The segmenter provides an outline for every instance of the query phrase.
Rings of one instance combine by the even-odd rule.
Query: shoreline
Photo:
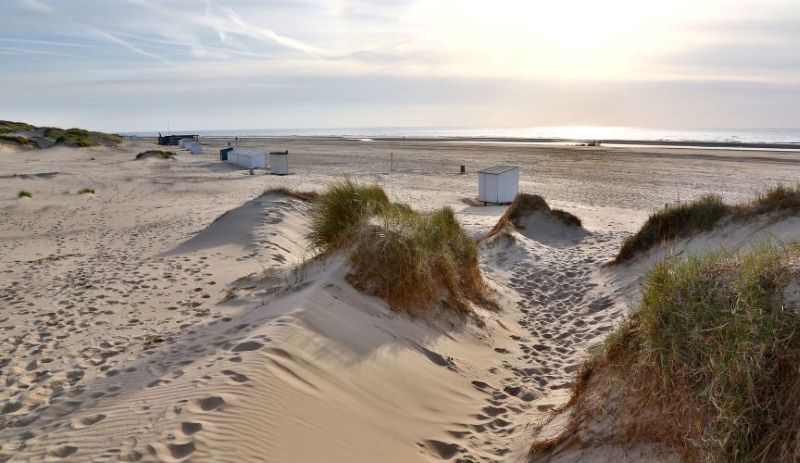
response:
[[[682,140],[678,141],[662,140],[626,139],[584,139],[550,138],[481,137],[428,137],[420,136],[398,137],[364,136],[364,137],[341,135],[243,135],[239,136],[231,135],[204,135],[200,133],[201,138],[229,140],[239,139],[243,140],[252,139],[285,139],[319,141],[329,140],[371,142],[412,142],[473,143],[558,146],[583,147],[620,147],[698,149],[714,149],[738,151],[763,151],[800,152],[800,142],[741,142]],[[143,139],[156,139],[155,135],[132,132],[124,132],[120,134],[127,137],[137,136]]]

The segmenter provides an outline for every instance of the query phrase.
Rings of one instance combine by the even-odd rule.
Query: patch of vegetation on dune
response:
[[[674,259],[661,262],[647,276],[640,311],[614,333],[600,353],[587,361],[574,383],[570,405],[573,409],[573,421],[563,440],[594,419],[613,424],[613,434],[620,444],[659,443],[677,451],[688,461],[797,461],[800,457],[800,320],[797,301],[787,297],[787,286],[798,283],[798,248],[782,249],[770,244],[754,247],[741,257],[724,252],[708,253],[682,260]],[[535,444],[533,454],[545,452],[558,444],[557,440]]]
[[[526,225],[526,221],[533,213],[542,212],[548,214],[565,225],[573,227],[581,227],[582,223],[579,218],[568,212],[558,209],[551,209],[544,198],[542,196],[523,193],[519,193],[512,202],[498,222],[488,234],[483,239],[488,238],[497,234],[511,225],[519,229],[524,229]]]
[[[726,214],[730,213],[730,209],[718,195],[706,194],[690,202],[667,206],[651,215],[637,233],[625,240],[614,262],[621,262],[664,241],[686,237],[694,233],[711,230]]]
[[[124,139],[118,135],[75,128],[66,129],[54,128],[47,128],[44,133],[44,137],[56,141],[54,142],[80,147],[87,147],[122,143]]]
[[[15,143],[21,146],[34,146],[34,144],[31,140],[26,137],[16,135],[0,134],[0,142],[8,142]]]
[[[138,153],[135,158],[137,160],[147,159],[152,157],[160,159],[170,160],[175,158],[176,153],[171,151],[155,150],[150,150]]]
[[[95,194],[95,189],[91,188],[83,188],[77,192],[79,193],[77,194]]]
[[[377,185],[368,185],[346,179],[329,185],[327,190],[319,197],[311,218],[311,230],[308,235],[308,239],[314,248],[326,252],[331,252],[351,245],[355,238],[355,231],[369,218],[381,212],[389,206],[390,202],[384,191]]]
[[[496,306],[488,295],[488,291],[479,270],[477,249],[474,242],[465,234],[451,208],[443,208],[428,212],[418,212],[406,205],[391,203],[380,186],[362,184],[347,179],[333,184],[317,199],[312,217],[312,226],[308,238],[314,248],[326,253],[342,250],[347,252],[352,267],[348,279],[356,288],[386,300],[392,309],[418,315],[438,306],[462,314],[469,313],[469,300],[492,307]]]
[[[32,198],[33,196],[34,195],[30,192],[25,190],[20,190],[17,195],[18,198],[25,198],[23,197]]]
[[[777,185],[766,190],[751,201],[734,205],[725,204],[719,195],[707,194],[686,203],[670,205],[653,213],[637,233],[627,238],[623,243],[622,248],[613,262],[618,263],[628,260],[658,244],[690,236],[697,233],[711,230],[725,218],[729,217],[735,220],[742,220],[770,213],[790,213],[800,211],[800,186]]]
[[[23,132],[36,130],[36,127],[26,123],[0,120],[0,133],[19,132]]]

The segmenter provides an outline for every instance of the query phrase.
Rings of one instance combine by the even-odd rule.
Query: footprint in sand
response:
[[[235,346],[231,349],[233,352],[237,352],[254,351],[260,349],[265,345],[263,343],[256,341],[246,341],[241,343],[240,343]]]
[[[202,399],[198,399],[194,401],[193,405],[201,411],[206,412],[214,411],[220,408],[226,404],[223,398],[218,396],[212,396]]]
[[[453,458],[457,454],[464,451],[464,448],[457,444],[444,442],[436,440],[427,440],[419,444],[422,447],[431,455],[446,460]]]
[[[239,383],[243,383],[249,381],[249,379],[246,375],[238,373],[234,371],[230,370],[224,370],[223,369],[222,374],[226,375],[228,378],[234,382]]]
[[[50,452],[51,455],[58,458],[64,458],[68,457],[72,455],[78,451],[78,447],[67,445],[55,449]]]
[[[195,449],[195,445],[193,441],[188,442],[180,444],[170,444],[167,446],[173,458],[181,460],[185,458],[194,453]]]
[[[189,436],[201,431],[203,427],[201,423],[193,422],[183,422],[181,425],[181,431],[185,436]]]

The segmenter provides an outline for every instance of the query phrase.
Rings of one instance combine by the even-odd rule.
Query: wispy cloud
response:
[[[162,57],[144,50],[141,48],[106,31],[91,27],[86,27],[91,33],[108,41],[119,45],[143,56],[157,60],[165,64],[170,64],[172,63]]]
[[[39,0],[20,0],[20,3],[25,7],[31,10],[42,12],[50,12],[53,10],[48,5]]]

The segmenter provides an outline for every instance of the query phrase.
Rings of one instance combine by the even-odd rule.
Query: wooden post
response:
[[[394,153],[392,152],[390,152],[390,172],[393,172],[393,163]]]

